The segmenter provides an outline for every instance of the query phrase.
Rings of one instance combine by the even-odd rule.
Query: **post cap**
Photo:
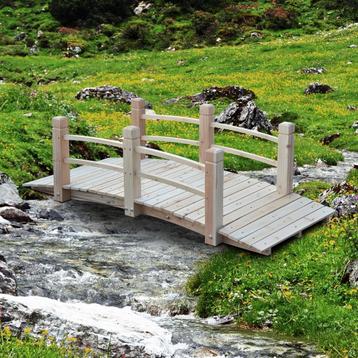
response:
[[[144,110],[145,108],[145,101],[141,98],[133,98],[131,101],[131,105],[132,109],[137,109]]]
[[[284,134],[289,135],[294,133],[295,131],[295,124],[290,122],[283,122],[279,124],[279,132],[280,134]]]
[[[138,127],[134,126],[130,125],[132,126],[128,126],[123,129],[123,135],[124,139],[136,139],[140,137],[140,130]]]
[[[224,159],[224,152],[222,149],[216,148],[209,148],[206,152],[206,161],[213,163],[217,163],[223,161]]]
[[[211,104],[202,104],[200,107],[200,114],[205,115],[214,115],[215,110],[215,106]]]
[[[62,116],[56,116],[58,117],[53,117],[52,122],[53,128],[62,129],[67,128],[68,126],[68,119],[66,117]]]

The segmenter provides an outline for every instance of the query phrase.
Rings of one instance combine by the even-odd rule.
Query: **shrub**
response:
[[[217,23],[216,19],[214,15],[208,12],[200,11],[195,11],[193,15],[193,23],[195,30],[196,34],[201,37],[204,37],[212,35],[216,33],[217,29]]]
[[[266,10],[265,14],[264,14],[267,25],[268,28],[276,30],[292,28],[296,25],[296,15],[291,11],[289,11],[284,8],[280,6],[277,6]]]
[[[198,9],[203,10],[208,9],[217,8],[223,5],[226,1],[224,0],[170,0],[170,2],[181,7],[181,8],[190,10],[191,9]]]
[[[50,6],[50,11],[53,16],[64,25],[95,25],[101,23],[118,23],[130,14],[130,6],[134,2],[131,0],[52,0]]]

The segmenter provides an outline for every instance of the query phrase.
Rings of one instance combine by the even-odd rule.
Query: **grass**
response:
[[[358,150],[358,137],[351,125],[356,119],[356,112],[347,110],[347,105],[357,105],[358,89],[355,79],[358,75],[358,55],[356,49],[348,48],[357,39],[358,27],[311,36],[231,47],[208,48],[171,52],[134,52],[116,56],[97,56],[93,58],[65,59],[59,56],[18,57],[14,56],[0,56],[0,77],[5,78],[6,84],[0,85],[0,170],[9,173],[18,184],[51,172],[51,116],[66,115],[70,117],[73,132],[110,138],[120,136],[124,127],[130,123],[129,106],[92,100],[82,102],[75,99],[76,92],[85,87],[112,84],[134,92],[152,103],[156,112],[198,117],[198,108],[190,108],[184,104],[164,105],[165,99],[196,93],[209,86],[241,85],[254,91],[258,95],[257,104],[272,117],[289,112],[293,113],[298,131],[296,138],[296,160],[299,165],[315,163],[319,158],[330,164],[334,164],[343,157],[337,149]],[[295,240],[275,251],[272,257],[264,258],[234,250],[216,256],[202,266],[188,285],[190,292],[198,296],[198,314],[203,315],[236,313],[239,323],[256,327],[270,326],[273,330],[310,340],[332,355],[353,357],[358,354],[355,330],[357,323],[357,291],[340,282],[345,263],[357,253],[356,218],[332,222],[328,225],[311,230],[302,240]],[[276,154],[274,146],[263,141],[229,133],[218,133],[216,139],[219,143],[274,158]],[[198,138],[197,128],[191,125],[153,122],[148,127],[149,134]],[[304,96],[303,91],[309,83],[318,80],[335,87],[335,92],[325,95]],[[264,165],[244,159],[227,156],[225,166],[234,170],[262,169]],[[74,155],[97,158],[112,154],[101,148],[91,147],[74,147]],[[160,144],[165,150],[194,159],[198,156],[197,149],[178,145]],[[323,65],[328,72],[320,76],[300,74],[300,68]],[[327,186],[319,183],[301,187],[312,199]],[[339,131],[342,135],[328,146],[320,145],[320,139],[325,136]],[[216,101],[217,113],[228,104],[224,101]],[[357,174],[353,171],[349,179],[356,182]]]
[[[0,332],[0,357],[23,358],[32,358],[36,357],[41,358],[60,358],[64,357],[69,358],[90,357],[93,349],[85,348],[83,350],[79,350],[75,344],[77,340],[69,336],[66,341],[58,345],[53,337],[50,337],[46,331],[43,331],[38,338],[31,337],[31,329],[26,327],[20,338],[15,337],[8,326],[5,326]]]
[[[82,102],[75,99],[75,94],[84,87],[108,84],[115,85],[134,92],[152,103],[156,112],[198,117],[198,108],[190,108],[185,104],[164,105],[165,99],[196,93],[207,87],[214,85],[222,86],[237,84],[253,90],[258,96],[257,103],[271,118],[288,112],[295,114],[295,122],[299,133],[296,137],[296,159],[299,165],[315,163],[319,158],[330,164],[334,164],[343,157],[335,148],[357,151],[358,147],[358,138],[351,127],[357,115],[347,109],[347,105],[354,105],[358,96],[358,88],[352,79],[358,75],[357,66],[347,65],[348,61],[358,61],[357,51],[348,47],[358,35],[358,29],[354,27],[348,30],[326,33],[319,36],[308,36],[286,41],[278,40],[261,44],[254,44],[235,47],[207,48],[172,52],[134,52],[117,56],[101,56],[85,59],[66,59],[56,56],[25,57],[5,56],[0,57],[0,75],[9,83],[0,86],[0,131],[7,127],[5,134],[1,136],[1,149],[10,148],[12,155],[20,159],[23,155],[19,148],[18,127],[26,128],[30,137],[48,138],[43,142],[34,140],[31,149],[39,154],[33,156],[25,154],[29,166],[40,163],[46,168],[38,173],[50,172],[50,118],[54,115],[64,115],[74,112],[96,131],[99,136],[107,137],[120,136],[124,127],[130,123],[129,106],[91,100]],[[276,158],[276,149],[271,143],[226,132],[217,134],[218,143],[249,151],[272,158]],[[154,123],[149,124],[148,133],[178,136],[196,139],[199,134],[195,126],[176,123]],[[18,184],[35,176],[37,171],[24,169],[17,163],[8,162],[7,155],[1,155],[0,167],[11,172]],[[262,164],[242,158],[227,156],[226,167],[235,170],[250,170],[264,168]],[[332,94],[304,96],[303,91],[309,83],[318,80],[332,85],[336,90]],[[161,144],[164,149],[194,159],[198,156],[196,148],[170,144]],[[318,77],[299,73],[300,68],[323,64],[329,72]],[[342,135],[329,146],[322,146],[319,141],[322,137],[339,131]],[[35,109],[26,105],[35,96],[43,99]],[[224,101],[216,101],[217,113],[228,104]],[[24,97],[23,82],[33,86]],[[33,117],[25,120],[23,115],[33,111]],[[184,60],[184,65],[177,65],[180,60]],[[20,142],[27,141],[25,135]],[[17,133],[13,138],[10,133]]]

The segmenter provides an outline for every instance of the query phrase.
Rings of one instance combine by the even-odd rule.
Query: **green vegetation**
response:
[[[77,339],[70,337],[64,342],[60,346],[56,344],[55,339],[49,336],[47,332],[43,331],[40,337],[36,339],[30,337],[31,331],[29,328],[25,328],[24,332],[21,339],[14,337],[9,327],[6,325],[0,333],[0,357],[23,358],[32,358],[36,357],[41,358],[60,358],[64,357],[69,358],[90,357],[92,350],[86,347],[82,352],[75,345]]]
[[[198,272],[188,283],[188,291],[198,297],[197,312],[200,316],[236,314],[238,323],[244,327],[257,328],[269,328],[281,333],[314,342],[318,347],[334,356],[341,357],[356,357],[358,353],[357,334],[356,329],[358,322],[358,289],[351,288],[341,282],[344,268],[350,259],[356,258],[358,246],[357,217],[348,219],[334,220],[329,224],[312,230],[301,239],[296,239],[275,250],[271,257],[261,257],[231,249],[212,258],[200,266]]]
[[[7,83],[0,85],[1,150],[0,169],[11,174],[18,184],[35,177],[43,175],[51,170],[50,120],[53,115],[70,115],[73,130],[80,132],[96,131],[98,135],[105,137],[121,136],[122,130],[130,122],[128,105],[96,100],[79,101],[74,98],[77,91],[85,87],[108,84],[115,85],[134,92],[151,102],[156,112],[198,117],[198,107],[188,107],[187,103],[165,104],[165,100],[178,96],[193,94],[213,85],[241,85],[254,91],[258,95],[257,104],[272,118],[278,116],[295,121],[297,127],[296,146],[296,159],[299,165],[315,163],[319,158],[330,164],[334,164],[343,157],[333,148],[353,150],[358,150],[358,138],[355,134],[352,125],[356,118],[355,112],[347,109],[347,105],[354,105],[358,96],[357,87],[352,79],[358,76],[357,66],[346,65],[348,61],[357,61],[357,51],[348,47],[357,36],[358,31],[355,26],[348,30],[328,33],[317,36],[307,36],[283,42],[276,40],[260,45],[199,49],[166,53],[160,52],[135,52],[114,57],[110,56],[84,59],[65,59],[55,56],[45,56],[21,58],[12,56],[1,56],[0,75]],[[217,142],[273,158],[277,155],[275,146],[265,141],[225,132],[217,134]],[[305,75],[300,73],[300,68],[323,64],[327,69],[327,73],[320,75],[319,80],[334,86],[335,92],[329,94],[305,96],[302,92],[309,83],[318,79],[317,75]],[[179,123],[151,122],[148,129],[150,134],[163,134],[197,139],[198,132],[196,127]],[[248,170],[264,168],[263,164],[236,157],[227,156],[226,167],[235,170]],[[161,144],[166,150],[197,159],[197,149],[173,144]],[[341,137],[333,141],[330,146],[322,146],[319,141],[323,136],[340,131]],[[217,113],[227,105],[228,101],[216,101]],[[107,153],[101,148],[96,158],[104,157]],[[32,117],[26,117],[26,113],[32,113]]]
[[[213,1],[193,0],[151,1],[152,6],[138,16],[134,16],[134,8],[138,5],[137,1],[127,0],[7,0],[0,3],[0,51],[12,55],[26,56],[30,53],[29,49],[35,44],[40,53],[59,53],[71,46],[81,46],[83,56],[92,56],[97,53],[108,53],[115,54],[133,49],[153,49],[162,50],[170,47],[178,49],[227,44],[236,44],[267,41],[277,37],[290,38],[307,33],[315,33],[319,30],[329,30],[358,20],[358,11],[355,0],[340,1],[336,0],[288,0],[275,2],[268,0],[253,0],[241,1],[227,0]],[[16,37],[24,31],[25,36]]]

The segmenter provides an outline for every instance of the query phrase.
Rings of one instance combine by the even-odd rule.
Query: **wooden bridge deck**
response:
[[[300,234],[305,229],[333,215],[333,210],[293,193],[285,194],[280,194],[275,186],[245,176],[224,171],[223,198],[223,224],[218,233],[220,237],[219,241],[251,251],[266,255],[270,255],[272,247],[292,237]],[[141,196],[135,199],[136,211],[141,214],[156,217],[179,225],[205,235],[205,197],[156,180],[143,177],[141,181]],[[84,165],[71,170],[70,175],[70,184],[64,185],[63,189],[69,190],[71,199],[102,203],[124,209],[125,181],[124,174],[108,169]],[[205,172],[187,165],[169,160],[145,158],[141,160],[141,171],[163,179],[174,180],[201,191],[205,190]],[[54,176],[44,178],[27,183],[25,186],[44,193],[54,194]],[[100,163],[124,167],[123,158],[108,158]]]

